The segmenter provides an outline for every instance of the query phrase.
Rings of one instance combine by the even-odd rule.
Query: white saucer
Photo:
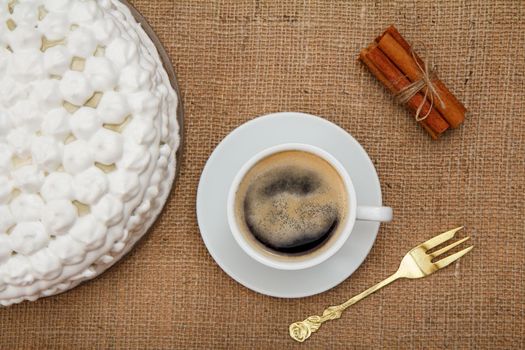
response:
[[[264,149],[276,145],[290,142],[311,144],[326,150],[338,159],[348,171],[354,183],[359,205],[382,205],[381,189],[375,168],[367,154],[358,142],[342,128],[324,119],[306,114],[294,112],[282,112],[268,115],[251,120],[233,131],[218,145],[210,157],[202,173],[197,194],[197,216],[202,238],[209,252],[216,262],[230,277],[251,290],[274,297],[291,298],[305,297],[317,294],[332,288],[348,278],[362,263],[371,249],[379,229],[379,223],[371,222],[357,221],[347,242],[334,256],[317,266],[305,270],[291,271],[276,270],[259,263],[247,255],[235,241],[230,231],[227,220],[226,204],[229,187],[235,175],[244,163],[255,154]]]

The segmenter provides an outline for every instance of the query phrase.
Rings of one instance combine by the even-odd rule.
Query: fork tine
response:
[[[473,246],[470,246],[456,253],[434,263],[434,265],[441,269],[456,261],[471,250],[472,250]]]
[[[450,250],[464,242],[469,239],[470,239],[470,237],[466,237],[443,248],[436,251],[431,254],[430,255],[434,258],[435,258]]]
[[[454,237],[455,233],[463,228],[463,226],[461,226],[448,231],[447,231],[432,238],[421,244],[419,244],[428,250],[429,250],[445,242]]]

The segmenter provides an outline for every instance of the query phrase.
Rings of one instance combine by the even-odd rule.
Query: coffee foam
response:
[[[346,190],[343,181],[338,173],[327,161],[313,154],[301,151],[284,151],[263,159],[248,171],[241,183],[236,196],[236,217],[241,230],[250,242],[272,254],[305,255],[319,251],[334,237],[338,236],[345,220],[347,208]]]

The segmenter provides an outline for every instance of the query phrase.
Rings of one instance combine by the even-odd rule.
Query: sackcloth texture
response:
[[[170,1],[134,0],[133,4],[149,21],[169,53],[177,73],[185,110],[186,134],[181,172],[163,213],[149,233],[122,262],[98,278],[62,295],[0,309],[0,349],[371,349],[384,348],[415,349],[517,349],[525,347],[525,98],[525,1],[313,1],[220,0]],[[257,116],[276,111],[303,111],[323,117],[342,126],[363,145],[374,162],[381,182],[384,202],[395,209],[395,221],[382,225],[376,243],[363,265],[346,281],[328,292],[302,299],[278,299],[251,292],[228,277],[209,256],[198,231],[195,203],[199,175],[215,146],[234,128]],[[470,110],[464,125],[434,142],[356,59],[359,51],[391,23],[409,40],[422,40],[437,67],[439,76]],[[328,305],[340,303],[393,273],[405,251],[436,233],[465,224],[465,235],[471,235],[475,249],[460,261],[426,279],[399,281],[350,308],[341,319],[326,324],[304,344],[294,343],[286,333],[289,323],[320,312]]]

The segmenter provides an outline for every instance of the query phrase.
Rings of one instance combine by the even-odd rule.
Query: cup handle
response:
[[[379,206],[358,206],[356,212],[356,219],[360,220],[371,221],[388,222],[392,220],[393,216],[393,211],[391,207]]]

